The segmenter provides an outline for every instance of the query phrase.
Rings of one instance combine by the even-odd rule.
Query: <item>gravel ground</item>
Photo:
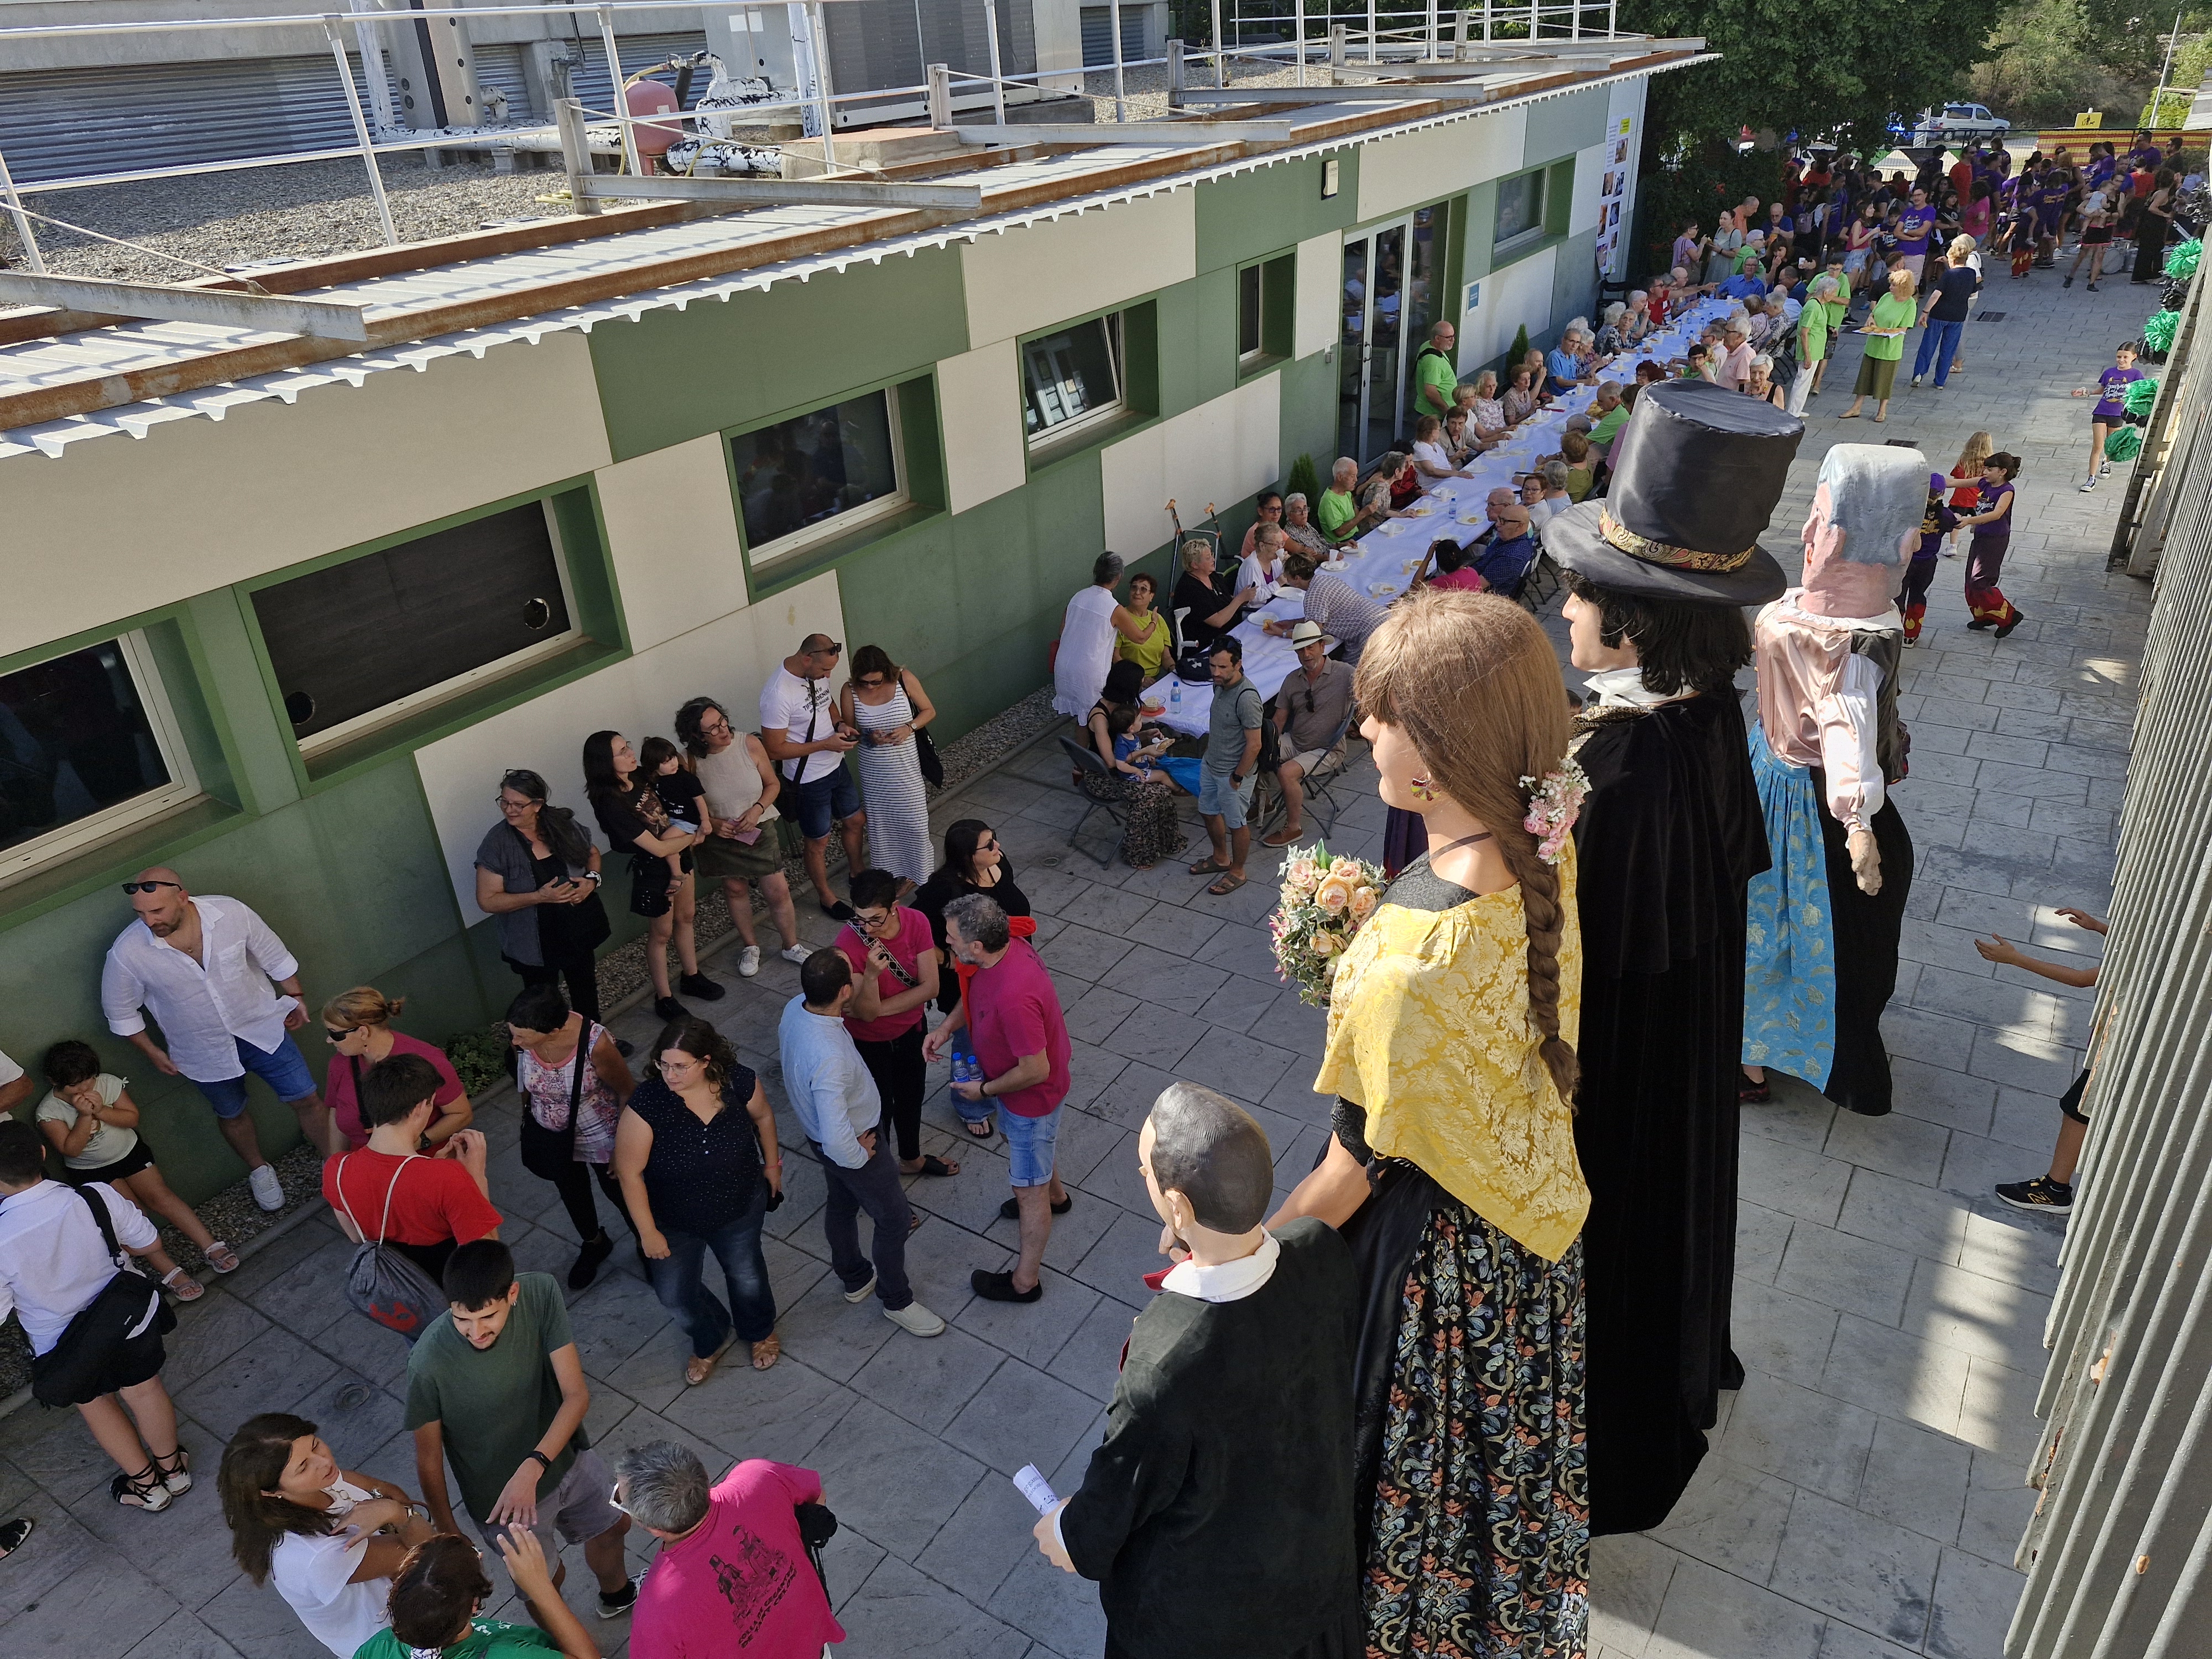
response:
[[[359,162],[350,160],[264,167],[45,194],[25,192],[31,210],[152,249],[126,248],[44,224],[33,226],[47,264],[55,274],[161,283],[182,283],[241,263],[308,259],[383,246],[381,228]],[[428,169],[410,157],[391,157],[380,163],[396,228],[405,241],[424,240],[522,219],[567,216],[565,177],[550,167],[497,174],[487,160]],[[1164,65],[1125,72],[1127,119],[1156,118],[1166,114]],[[1111,71],[1085,77],[1101,122],[1115,118]],[[1288,84],[1295,74],[1287,70],[1232,73],[1233,84]],[[0,215],[0,258],[17,264],[22,252],[12,222]],[[1193,82],[1208,82],[1204,69],[1194,69]]]
[[[274,1160],[286,1200],[283,1209],[273,1213],[261,1210],[244,1181],[195,1206],[199,1218],[215,1237],[229,1243],[243,1256],[250,1254],[250,1243],[307,1204],[320,1202],[320,1159],[303,1143]],[[0,1325],[0,1406],[29,1384],[31,1357],[27,1341],[17,1317],[12,1311]],[[165,1221],[156,1221],[162,1244],[176,1264],[204,1285],[216,1283],[219,1277],[204,1262],[198,1250]]]

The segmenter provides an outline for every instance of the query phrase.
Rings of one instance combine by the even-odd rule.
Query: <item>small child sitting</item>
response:
[[[209,1267],[220,1274],[236,1270],[240,1260],[227,1243],[214,1237],[189,1205],[167,1187],[139,1129],[139,1109],[127,1093],[127,1079],[103,1071],[96,1051],[82,1041],[65,1040],[47,1049],[42,1066],[51,1090],[35,1109],[39,1130],[63,1159],[70,1185],[101,1181],[155,1217],[169,1221],[200,1250]],[[181,1301],[198,1300],[204,1291],[159,1246],[145,1254],[160,1275],[160,1283]]]
[[[1125,705],[1110,709],[1107,716],[1109,730],[1113,738],[1116,766],[1142,782],[1152,782],[1157,775],[1184,793],[1195,794],[1200,763],[1194,759],[1170,760],[1163,757],[1173,741],[1172,734],[1154,727],[1139,732],[1137,708]]]

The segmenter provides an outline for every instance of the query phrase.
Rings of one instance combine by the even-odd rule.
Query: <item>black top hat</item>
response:
[[[1756,542],[1774,513],[1805,427],[1773,404],[1695,379],[1656,383],[1645,388],[1614,444],[1615,466],[1607,496],[1563,509],[1542,527],[1543,547],[1555,563],[1603,587],[1661,599],[1746,605],[1780,598],[1790,585],[1783,569]]]

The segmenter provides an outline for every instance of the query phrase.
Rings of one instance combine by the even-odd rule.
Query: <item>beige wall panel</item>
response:
[[[747,587],[722,437],[713,434],[602,469],[595,475],[632,649],[641,652],[745,606]]]
[[[1195,276],[1195,191],[1182,188],[979,238],[960,246],[971,345],[1012,337],[1191,279]]]
[[[1292,356],[1302,358],[1335,344],[1340,332],[1343,268],[1342,233],[1334,231],[1298,243],[1297,254]]]
[[[1552,325],[1551,307],[1557,249],[1556,245],[1481,277],[1479,305],[1467,314],[1462,325],[1461,361],[1468,366],[1489,362],[1511,347],[1517,328],[1525,323],[1533,341]]]
[[[464,920],[471,925],[484,916],[474,902],[473,854],[496,816],[489,805],[502,770],[518,766],[537,770],[547,779],[554,803],[576,811],[605,848],[583,797],[580,746],[590,732],[612,727],[636,741],[653,733],[672,736],[671,716],[682,702],[695,695],[712,696],[723,702],[741,730],[757,726],[758,691],[770,672],[807,632],[819,630],[842,638],[842,607],[835,574],[831,571],[749,609],[737,611],[417,750],[415,758]],[[607,860],[610,903],[627,902],[627,880],[621,860]]]
[[[9,603],[0,608],[1,655],[608,465],[611,457],[586,337],[572,331],[490,349],[481,361],[464,354],[433,360],[422,373],[377,373],[359,386],[332,386],[306,392],[294,405],[270,400],[238,406],[223,421],[189,420],[154,427],[144,439],[109,438],[70,446],[60,459],[33,453],[0,461],[0,495],[7,520],[0,568]]]
[[[1519,107],[1379,141],[1363,147],[1359,160],[1359,216],[1363,222],[1406,210],[1520,169],[1525,148],[1526,108]]]
[[[1575,235],[1596,228],[1603,179],[1611,148],[1609,141],[1577,151],[1567,228],[1568,235]]]
[[[1171,539],[1174,528],[1164,505],[1172,497],[1185,526],[1193,527],[1204,519],[1208,502],[1224,507],[1275,481],[1279,455],[1280,389],[1277,375],[1270,374],[1103,450],[1101,462],[1107,548],[1133,559]]]
[[[937,385],[945,447],[949,510],[956,514],[1023,485],[1028,478],[1017,350],[1010,337],[937,363]]]

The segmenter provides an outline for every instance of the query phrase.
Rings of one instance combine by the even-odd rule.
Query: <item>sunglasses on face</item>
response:
[[[325,1041],[333,1046],[340,1043],[353,1034],[352,1029],[341,1030],[325,1026]]]
[[[121,884],[122,890],[127,895],[134,895],[142,892],[150,894],[161,888],[167,887],[182,890],[180,883],[160,880],[147,880],[137,882],[126,882]]]

